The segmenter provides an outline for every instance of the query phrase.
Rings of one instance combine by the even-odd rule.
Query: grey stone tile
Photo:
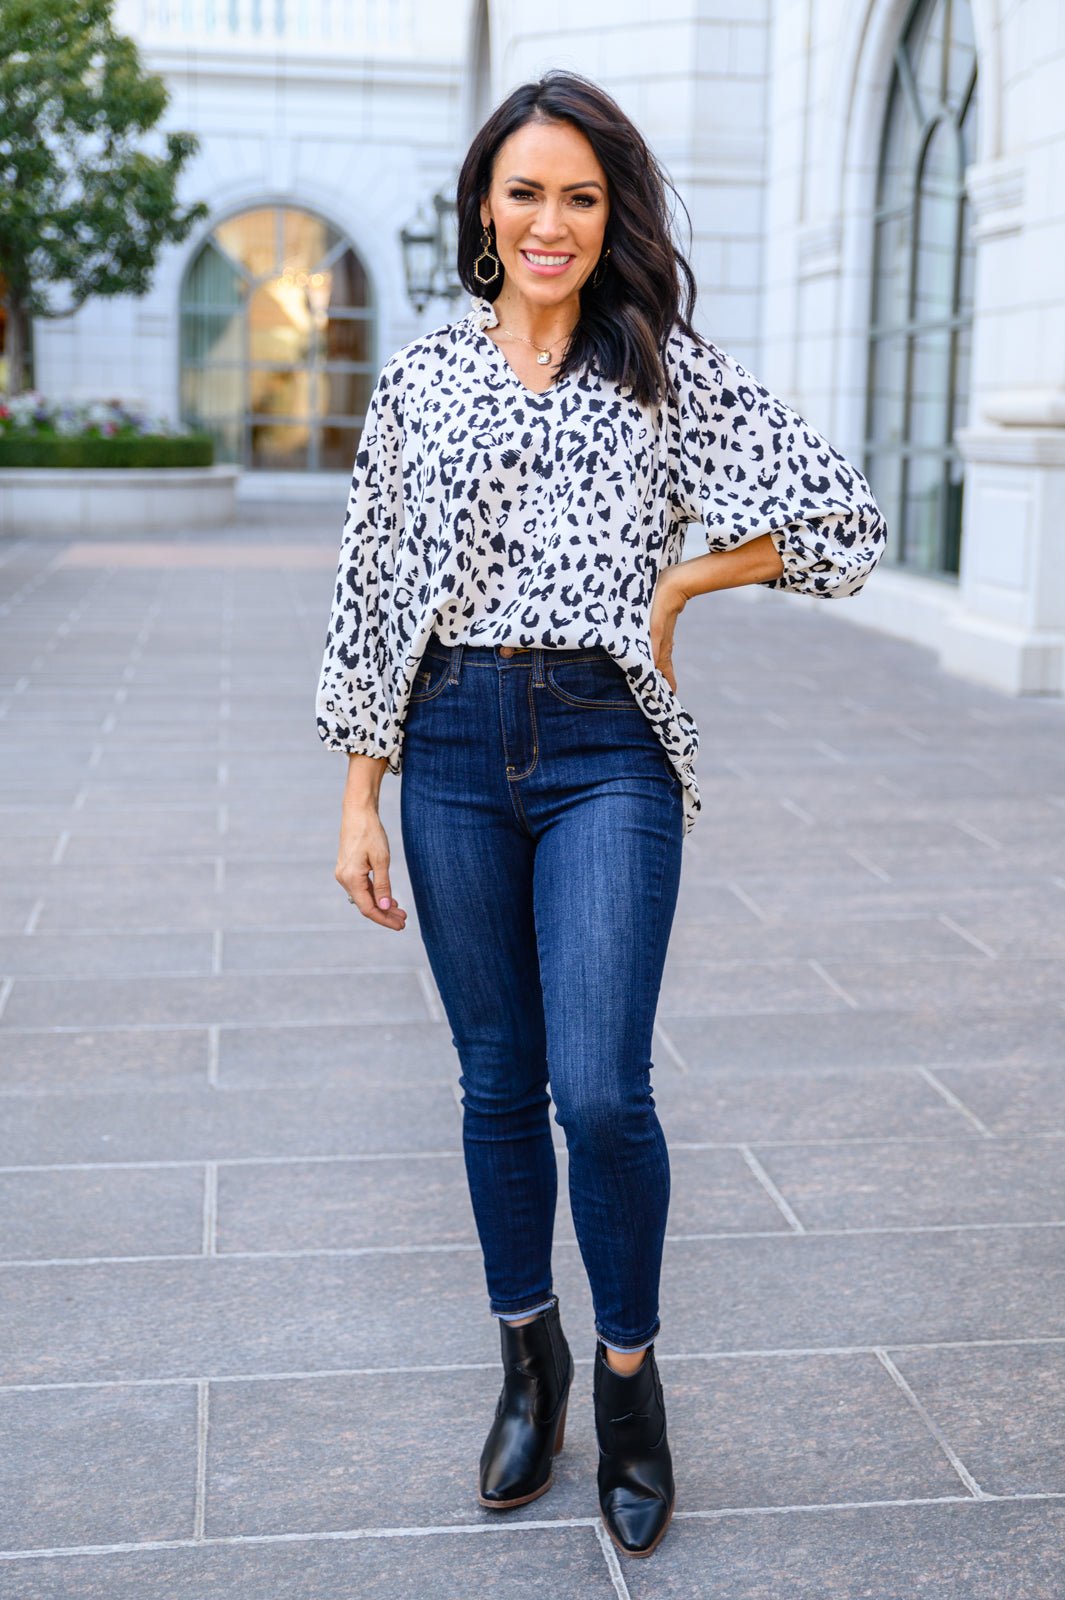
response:
[[[788,1011],[832,1012],[846,1009],[846,1004],[806,961],[669,961],[666,966],[660,993],[659,1014],[664,1020],[678,1016],[708,1016],[749,1012]]]
[[[16,1260],[195,1253],[203,1246],[204,1177],[201,1169],[190,1167],[83,1171],[0,1172],[0,1259]]]
[[[1014,1066],[1007,1072],[999,1072],[990,1067],[974,1065],[967,1068],[939,1068],[936,1075],[956,1096],[996,1134],[1065,1133],[1065,1078],[1060,1065],[1065,1048],[1065,1017],[1065,1013],[1059,1026],[1058,1053],[1054,1064]]]
[[[408,1156],[385,1161],[335,1161],[277,1166],[221,1166],[218,1175],[218,1253],[476,1242],[476,1235],[461,1150],[452,1155],[415,1159]]]
[[[870,1071],[916,1065],[998,1065],[1014,1067],[1061,1062],[1063,1019],[1061,1004],[1051,1001],[1020,1006],[941,1008],[930,1002],[912,1006],[812,1014],[797,1011],[732,1017],[716,1016],[709,1028],[703,1019],[658,1015],[663,1028],[693,1074],[845,1068],[863,1081]],[[659,1048],[655,1059],[665,1060],[668,1052]]]
[[[916,1596],[937,1600],[1000,1600],[1007,1593],[1029,1600],[1056,1600],[1060,1592],[1060,1554],[1065,1533],[1065,1509],[1057,1504],[975,1503],[812,1510],[784,1517],[743,1515],[683,1520],[683,1507],[650,1562],[626,1561],[624,1573],[633,1600],[778,1600],[785,1595],[791,1600],[909,1600]]]
[[[0,1328],[0,1370],[8,1384],[308,1373],[375,1367],[498,1361],[498,1327],[488,1313],[479,1250],[397,1255],[175,1260],[0,1268],[5,1315]]]
[[[875,1008],[911,1006],[924,1003],[959,1008],[968,1004],[986,1007],[996,1005],[1023,1007],[1030,1003],[1065,999],[1065,961],[1052,959],[970,961],[942,959],[884,963],[855,962],[837,957],[824,963],[825,969],[860,1005]]]
[[[73,833],[63,859],[75,868],[108,869],[113,862],[141,860],[149,871],[156,860],[193,860],[222,853],[224,839],[214,824],[201,823],[155,839],[149,834],[126,836],[120,833],[105,834]]]
[[[984,1492],[990,1495],[1065,1494],[1065,1465],[1060,1444],[1065,1430],[1065,1345],[1029,1343],[981,1347],[888,1351],[893,1361]]]
[[[102,892],[70,892],[57,886],[47,894],[35,928],[39,933],[80,932],[88,930],[222,930],[227,934],[249,931],[299,938],[303,931],[336,947],[339,936],[369,964],[384,951],[400,948],[372,935],[380,932],[353,910],[329,872],[329,884],[318,889],[310,880],[304,892],[216,890],[213,885],[185,890],[172,887],[162,894],[146,882]],[[408,933],[416,926],[412,907],[408,906]]]
[[[803,1355],[698,1361],[688,1358],[663,1360],[660,1364],[680,1506],[702,1509],[809,1505],[845,1501],[922,1498],[965,1493],[962,1482],[917,1411],[872,1353]]]
[[[355,975],[341,983],[335,975],[231,974],[208,977],[155,978],[150,981],[121,978],[81,980],[17,979],[2,1019],[7,1026],[69,1026],[89,1028],[102,1023],[208,1025],[347,1022],[352,1028],[383,1021],[425,1018],[428,1006],[415,973],[380,971]]]
[[[807,1228],[900,1227],[1021,1223],[1065,1223],[1065,1144],[1057,1140],[990,1140],[979,1136],[949,1140],[842,1146],[835,1144],[758,1148],[755,1154],[787,1201]]]
[[[37,933],[0,936],[0,971],[13,975],[78,978],[128,976],[134,974],[204,974],[212,972],[212,941],[208,934],[156,933]]]
[[[49,1093],[64,1090],[95,1092],[126,1088],[161,1089],[198,1086],[206,1083],[209,1055],[207,1030],[188,1029],[178,1030],[134,1028],[61,1032],[11,1030],[4,1035],[5,1045],[0,1063],[0,1091]],[[7,1115],[0,1108],[0,1122]]]
[[[793,1141],[822,1138],[828,1140],[951,1136],[979,1136],[971,1122],[915,1071],[904,1069],[875,1072],[857,1070],[826,1068],[815,1070],[761,1067],[755,1072],[735,1070],[709,1073],[658,1073],[654,1080],[656,1105],[664,1128],[670,1141],[713,1142]]]
[[[460,1066],[447,1022],[402,1021],[377,1024],[369,1034],[338,1023],[303,1027],[227,1027],[220,1030],[218,1080],[225,1088],[270,1086],[276,1084],[399,1085],[457,1083]]]
[[[271,1534],[294,1528],[317,1530],[394,1526],[499,1525],[499,1516],[480,1507],[476,1498],[478,1461],[503,1379],[497,1351],[487,1366],[473,1370],[333,1376],[290,1381],[212,1384],[207,1493],[208,1536]],[[569,1404],[565,1446],[556,1460],[550,1497],[507,1514],[507,1523],[598,1516],[590,1363],[577,1367]]]
[[[364,1153],[452,1149],[461,1138],[458,1110],[449,1086],[423,1086],[414,1097],[400,1087],[364,1086],[216,1090],[211,1088],[149,1092],[128,1091],[63,1096],[11,1096],[2,1102],[6,1164],[183,1160],[224,1160],[347,1155]]]
[[[1065,1266],[1059,1229],[1021,1228],[847,1235],[789,1235],[668,1243],[663,1266],[662,1348],[672,1353],[862,1345],[1016,1337],[1036,1327],[1042,1335],[1065,1334]],[[570,1273],[565,1257],[560,1270]]]
[[[409,1537],[297,1540],[261,1545],[215,1545],[98,1556],[69,1556],[10,1563],[9,1572],[19,1600],[172,1600],[177,1596],[263,1595],[273,1600],[357,1600],[467,1600],[479,1592],[496,1600],[530,1600],[530,1596],[558,1594],[559,1574],[583,1600],[616,1600],[616,1591],[591,1527],[539,1529],[517,1548],[505,1530]]]
[[[732,925],[678,917],[673,924],[668,960],[747,960],[761,962],[782,958],[831,960],[843,953],[851,960],[886,961],[911,959],[920,954],[932,956],[967,956],[977,960],[984,959],[973,945],[934,916],[920,913],[893,917],[810,920],[799,918],[760,923],[752,915],[750,924],[739,929]]]
[[[193,1385],[0,1392],[0,1424],[5,1442],[0,1457],[0,1543],[5,1550],[49,1549],[65,1546],[189,1538],[192,1534],[196,1461],[197,1395]],[[27,1588],[16,1583],[10,1594],[29,1595],[44,1562],[22,1568]],[[4,1562],[5,1582],[12,1568]]]
[[[375,960],[401,966],[428,967],[427,955],[417,930],[413,907],[394,882],[393,887],[408,912],[407,926],[399,932],[370,923],[356,908],[350,907],[337,885],[337,896],[349,914],[347,927],[332,929],[314,929],[297,932],[274,931],[252,932],[238,930],[225,935],[222,959],[223,971],[242,972],[271,971],[349,971],[361,964],[372,964]]]

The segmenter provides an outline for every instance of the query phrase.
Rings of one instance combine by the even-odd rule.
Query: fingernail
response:
[[[390,898],[386,896],[380,898],[378,902],[380,909],[388,909],[391,903]]]

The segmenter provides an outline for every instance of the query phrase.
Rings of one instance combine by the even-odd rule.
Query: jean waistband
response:
[[[425,648],[428,654],[450,659],[457,665],[463,661],[480,665],[515,664],[534,665],[537,659],[544,661],[600,660],[609,661],[613,659],[605,648],[599,645],[586,647],[549,647],[545,646],[513,647],[513,653],[501,654],[501,647],[496,645],[473,645],[463,642],[453,646],[445,644],[435,632],[430,637]]]

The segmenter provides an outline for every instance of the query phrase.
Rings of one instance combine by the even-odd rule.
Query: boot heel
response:
[[[558,1423],[554,1446],[554,1454],[557,1455],[562,1451],[564,1443],[565,1429],[568,1406],[568,1393],[566,1399],[563,1404]]]

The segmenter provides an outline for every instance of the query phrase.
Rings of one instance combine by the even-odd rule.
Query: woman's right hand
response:
[[[335,876],[362,914],[370,920],[398,931],[404,928],[407,914],[392,897],[389,872],[390,852],[387,836],[378,813],[378,794],[382,777],[387,765],[385,759],[353,754],[349,756],[349,768],[343,803],[342,819]]]

